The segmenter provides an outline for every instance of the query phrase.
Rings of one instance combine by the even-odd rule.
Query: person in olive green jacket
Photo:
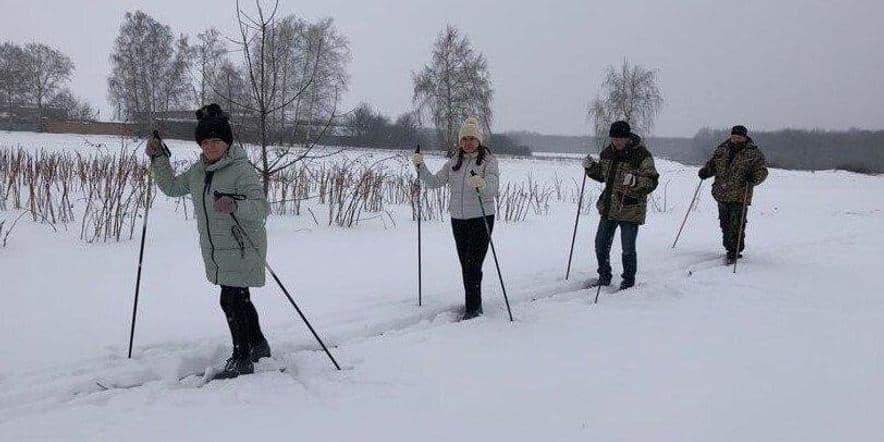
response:
[[[637,266],[636,240],[639,226],[645,222],[647,202],[647,195],[654,191],[658,184],[659,177],[651,154],[643,144],[640,137],[632,133],[629,124],[623,120],[612,124],[609,131],[611,142],[600,154],[600,161],[595,161],[589,154],[584,161],[583,166],[588,177],[606,185],[597,202],[597,208],[600,214],[600,220],[595,240],[595,249],[598,262],[598,278],[590,284],[591,287],[611,285],[612,271],[610,263],[610,251],[616,229],[620,227],[621,237],[623,270],[620,289],[624,290],[634,286]]]
[[[209,282],[221,286],[220,304],[228,322],[233,343],[233,354],[215,378],[230,378],[254,372],[253,362],[270,355],[270,348],[261,330],[257,313],[251,302],[249,288],[263,286],[265,282],[266,235],[265,222],[270,210],[260,181],[245,152],[241,147],[233,145],[233,134],[227,116],[216,103],[197,110],[198,121],[194,136],[202,151],[199,160],[177,177],[171,166],[168,151],[157,137],[147,142],[146,153],[151,159],[151,169],[159,190],[171,197],[190,195],[193,202],[206,276]]]
[[[723,244],[727,252],[726,259],[728,264],[733,264],[740,256],[745,247],[745,231],[747,207],[751,204],[754,186],[761,184],[766,178],[768,174],[765,157],[749,136],[746,126],[738,125],[732,128],[730,138],[717,147],[712,157],[698,173],[702,180],[715,176],[712,188],[712,195],[718,203],[719,218],[723,239]]]

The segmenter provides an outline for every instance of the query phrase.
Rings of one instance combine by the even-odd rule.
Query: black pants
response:
[[[451,220],[458,255],[462,270],[463,283],[465,292],[465,311],[474,313],[482,308],[481,292],[482,272],[483,263],[489,247],[489,240],[482,217],[463,220],[455,218]],[[485,218],[488,224],[489,228],[493,230],[494,220],[494,214]]]
[[[638,223],[611,220],[601,217],[595,239],[595,248],[598,264],[598,272],[600,280],[610,281],[612,274],[610,262],[610,251],[617,228],[619,227],[621,232],[622,260],[623,269],[622,280],[634,284],[637,268],[636,242],[639,225]]]
[[[745,227],[746,221],[744,218],[741,229],[741,220],[743,207],[742,203],[718,203],[720,227],[722,232],[723,244],[729,254],[735,255],[743,251],[745,247]]]
[[[238,359],[249,357],[252,346],[262,343],[265,339],[260,327],[258,315],[256,310],[250,300],[250,293],[248,288],[225,286],[221,285],[220,303],[226,317],[230,329],[233,345],[233,357]]]

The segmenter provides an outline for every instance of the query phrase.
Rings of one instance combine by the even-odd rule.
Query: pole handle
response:
[[[481,203],[481,192],[479,188],[478,187],[474,187],[475,192],[480,196],[480,205]],[[470,173],[471,176],[477,176],[478,174],[473,170],[471,170]],[[484,213],[484,208],[483,211]]]
[[[152,136],[160,141],[162,145],[163,151],[163,153],[168,157],[166,158],[171,158],[171,153],[169,149],[163,140],[158,131],[158,130],[154,129],[153,132]]]

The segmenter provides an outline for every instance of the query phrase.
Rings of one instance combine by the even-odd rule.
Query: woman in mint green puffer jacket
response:
[[[159,139],[153,138],[147,144],[146,152],[151,158],[151,169],[160,190],[171,198],[190,195],[193,202],[206,276],[211,283],[221,286],[221,305],[228,322],[233,342],[233,354],[216,378],[229,378],[254,372],[253,363],[262,357],[270,357],[269,346],[261,331],[257,313],[250,300],[249,287],[262,287],[265,282],[266,233],[265,220],[270,211],[261,183],[244,150],[232,144],[233,138],[227,116],[216,103],[197,110],[198,123],[195,132],[195,137],[202,150],[199,160],[180,175],[175,176],[166,150]]]

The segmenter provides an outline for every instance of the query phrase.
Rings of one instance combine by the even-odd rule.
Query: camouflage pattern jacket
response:
[[[640,224],[644,224],[646,217],[647,195],[654,191],[658,184],[659,175],[656,170],[652,155],[642,143],[641,137],[633,134],[624,151],[617,151],[613,145],[608,146],[600,153],[600,161],[593,163],[586,171],[587,176],[592,179],[605,184],[604,189],[597,202],[597,209],[602,217],[611,220],[630,222]],[[636,185],[631,187],[624,186],[624,176],[629,173],[633,174],[637,180]]]
[[[701,178],[715,177],[712,189],[713,196],[719,203],[742,203],[745,194],[747,198],[746,205],[751,204],[753,193],[753,187],[761,183],[766,179],[768,172],[764,155],[750,138],[745,144],[734,144],[729,139],[717,147],[712,157],[699,172]]]

